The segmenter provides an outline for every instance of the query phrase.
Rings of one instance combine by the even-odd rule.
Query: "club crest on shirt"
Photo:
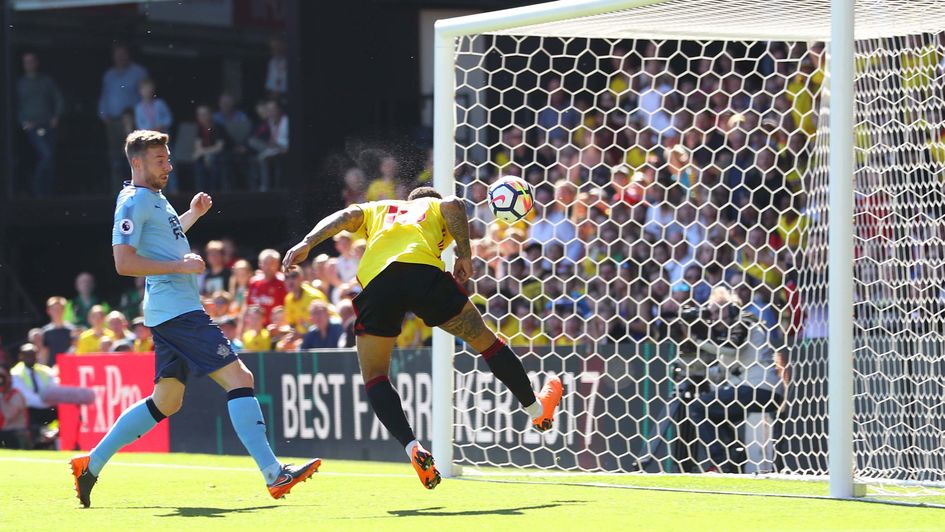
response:
[[[132,220],[126,218],[119,221],[119,231],[124,235],[130,235],[134,230],[134,224]]]
[[[231,353],[231,349],[228,345],[224,344],[220,344],[217,349],[217,354],[222,358],[226,358]]]

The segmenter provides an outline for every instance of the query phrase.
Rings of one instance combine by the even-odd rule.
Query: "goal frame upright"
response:
[[[827,75],[830,82],[829,165],[830,181],[828,326],[830,331],[829,359],[829,453],[830,497],[849,498],[853,496],[853,293],[854,187],[853,183],[854,137],[854,0],[831,0],[830,36],[810,35],[809,39],[830,41],[830,60],[827,65]],[[456,67],[457,39],[466,36],[496,32],[534,25],[575,19],[664,3],[668,0],[562,0],[542,4],[441,20],[435,22],[434,57],[434,187],[445,196],[455,194]],[[445,476],[458,476],[461,471],[454,463],[453,419],[454,343],[450,335],[436,328],[433,338],[432,359],[432,452],[440,461],[440,471]],[[662,35],[639,35],[681,40],[777,40],[782,36],[753,34],[691,33],[673,29]],[[443,257],[448,265],[452,263],[452,250],[446,250]],[[598,37],[591,34],[574,34],[575,37]]]

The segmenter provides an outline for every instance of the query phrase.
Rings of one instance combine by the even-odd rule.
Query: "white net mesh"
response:
[[[824,45],[816,42],[650,40],[479,34],[457,40],[457,187],[475,206],[471,216],[478,260],[473,297],[496,328],[520,352],[538,387],[546,371],[562,375],[567,390],[555,430],[542,436],[527,429],[524,414],[509,414],[514,401],[474,353],[462,351],[456,356],[455,460],[466,466],[509,466],[586,471],[690,472],[712,467],[732,472],[826,473],[827,395],[827,100]],[[857,43],[855,426],[857,475],[864,478],[936,483],[945,480],[945,356],[943,352],[943,202],[941,181],[945,152],[943,33],[861,40]],[[690,322],[678,317],[679,308],[704,304],[718,285],[732,289],[749,315],[748,350],[710,355],[689,345]],[[536,213],[527,223],[510,226],[493,221],[485,202],[485,187],[499,175],[520,175],[536,186]]]

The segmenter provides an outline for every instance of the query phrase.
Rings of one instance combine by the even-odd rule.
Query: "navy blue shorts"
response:
[[[211,373],[239,359],[229,341],[219,328],[203,310],[196,310],[178,316],[151,328],[154,342],[155,356],[155,383],[162,378],[174,378],[185,384],[189,374],[198,377]]]

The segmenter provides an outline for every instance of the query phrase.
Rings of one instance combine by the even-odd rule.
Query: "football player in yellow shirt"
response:
[[[411,192],[407,201],[381,201],[352,205],[321,220],[304,239],[286,252],[283,266],[285,270],[305,260],[312,248],[343,230],[364,238],[368,244],[358,268],[357,278],[363,289],[353,302],[357,315],[354,328],[359,361],[367,395],[377,417],[405,449],[424,487],[431,490],[439,484],[440,477],[431,454],[418,442],[404,413],[401,400],[388,377],[392,350],[401,331],[404,316],[409,310],[431,327],[439,327],[463,340],[473,349],[482,354],[494,375],[507,386],[529,415],[535,428],[540,431],[549,430],[563,390],[560,378],[550,377],[536,398],[523,366],[514,352],[487,327],[462,286],[473,274],[469,229],[465,201],[454,197],[445,199],[432,187],[419,187]],[[446,272],[440,253],[455,239],[456,259],[452,275]]]

